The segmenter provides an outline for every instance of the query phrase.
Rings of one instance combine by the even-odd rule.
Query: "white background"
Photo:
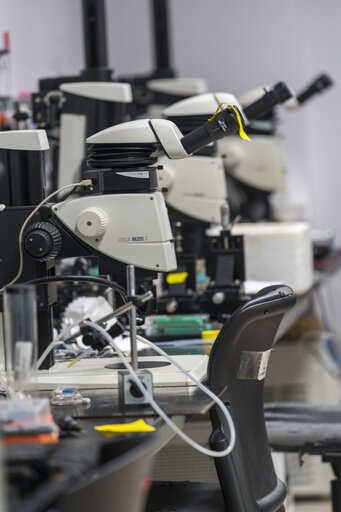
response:
[[[180,76],[194,76],[206,78],[212,90],[229,91],[236,94],[265,83],[272,84],[281,79],[286,80],[295,91],[321,71],[330,72],[336,83],[334,88],[294,113],[281,112],[281,132],[285,139],[287,174],[286,200],[288,204],[301,203],[317,227],[331,226],[341,235],[340,213],[341,209],[339,154],[339,114],[341,107],[341,93],[337,84],[341,82],[340,48],[341,44],[341,2],[336,0],[171,0],[172,44],[174,65]],[[12,85],[15,93],[34,90],[39,77],[78,72],[84,64],[83,55],[81,9],[81,0],[0,0],[0,34],[5,30],[10,30],[12,53],[11,57]],[[110,65],[114,68],[116,75],[139,72],[148,72],[152,67],[152,54],[148,0],[107,0],[107,26]]]

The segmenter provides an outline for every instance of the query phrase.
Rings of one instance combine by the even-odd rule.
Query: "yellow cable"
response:
[[[239,134],[241,138],[245,140],[250,141],[250,139],[245,132],[240,114],[236,107],[232,105],[230,105],[224,102],[223,102],[218,105],[218,106],[215,112],[212,117],[208,119],[208,121],[212,121],[218,113],[222,105],[228,105],[226,106],[232,108],[236,115],[237,120],[239,125]]]

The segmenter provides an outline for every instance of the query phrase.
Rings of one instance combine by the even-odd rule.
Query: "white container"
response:
[[[268,281],[285,284],[291,286],[297,294],[302,294],[309,290],[313,283],[313,255],[309,224],[305,222],[275,222],[271,223],[248,223],[235,225],[232,230],[232,234],[244,236],[246,271],[246,279]]]

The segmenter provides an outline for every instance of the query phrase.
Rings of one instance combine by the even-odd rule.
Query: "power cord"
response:
[[[167,415],[159,406],[148,392],[131,366],[116,342],[104,329],[94,322],[86,320],[83,322],[90,327],[98,331],[116,351],[120,357],[122,362],[129,373],[142,394],[143,394],[150,405],[154,410],[172,430],[188,444],[201,453],[207,456],[219,458],[224,457],[231,453],[235,445],[236,439],[236,433],[233,421],[230,412],[222,401],[211,391],[204,385],[194,377],[184,368],[161,349],[145,338],[138,336],[139,340],[147,344],[157,352],[164,356],[191,380],[200,389],[216,403],[221,410],[227,422],[230,433],[229,445],[224,450],[220,451],[210,450],[200,445],[194,441],[181,430]]]
[[[51,341],[51,342],[46,348],[39,358],[35,365],[34,365],[33,369],[38,370],[41,365],[44,361],[49,353],[54,347],[54,346],[60,342],[63,342],[63,337],[73,328],[78,326],[80,322],[76,322],[67,326],[62,329],[55,339]]]
[[[52,282],[65,282],[69,281],[76,282],[74,281],[95,283],[101,286],[115,290],[119,294],[125,304],[127,301],[127,293],[125,289],[120,285],[116,282],[99,277],[95,276],[73,275],[57,275],[55,276],[50,276],[39,278],[34,279],[27,282],[27,284],[32,284],[37,285]]]
[[[64,186],[49,195],[40,202],[28,216],[24,222],[20,230],[19,235],[19,267],[18,271],[16,275],[10,282],[5,285],[0,289],[0,293],[10,286],[16,283],[20,277],[23,271],[23,255],[22,242],[23,234],[29,222],[42,206],[52,198],[62,191],[67,189],[76,187],[83,186],[87,187],[92,185],[92,179],[87,179],[76,183]]]
[[[140,391],[154,410],[172,430],[188,444],[201,453],[207,456],[219,458],[224,457],[231,453],[236,443],[236,434],[235,427],[230,412],[222,401],[210,390],[193,376],[176,361],[153,343],[139,335],[136,337],[142,342],[146,344],[163,356],[175,366],[200,389],[216,403],[221,410],[227,422],[230,433],[229,445],[223,451],[215,451],[207,449],[195,442],[180,429],[167,415],[160,407],[146,389],[129,363],[127,359],[117,344],[107,331],[106,331],[96,323],[85,319],[83,323],[96,330],[102,335],[109,345],[113,347],[120,357],[123,364],[128,371]],[[65,334],[74,327],[79,325],[79,321],[64,328],[54,340],[49,345],[42,354],[34,367],[37,370],[50,352],[57,343],[62,340]]]

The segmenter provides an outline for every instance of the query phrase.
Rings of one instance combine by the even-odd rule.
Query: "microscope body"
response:
[[[159,158],[158,163],[162,164],[163,169],[158,171],[159,183],[168,188],[165,195],[174,236],[178,265],[177,273],[188,276],[181,282],[177,282],[176,277],[166,276],[164,280],[164,293],[159,300],[159,311],[167,313],[188,313],[209,312],[215,317],[228,313],[240,305],[240,286],[244,278],[243,237],[233,237],[226,227],[221,236],[211,238],[206,235],[206,231],[212,224],[219,225],[222,221],[222,211],[226,206],[228,198],[225,173],[223,162],[217,151],[217,145],[221,139],[216,144],[212,144],[196,153],[188,160],[171,161],[164,157]],[[234,96],[226,93],[209,93],[178,102],[165,110],[164,115],[178,125],[183,133],[212,116],[221,104],[238,104]],[[199,261],[203,261],[210,282],[206,289],[198,293],[197,274]]]
[[[162,169],[158,170],[158,180],[160,187],[168,189],[165,193],[165,197],[168,207],[191,218],[200,222],[209,223],[219,223],[221,219],[221,205],[226,201],[227,195],[227,190],[223,163],[221,158],[217,156],[204,156],[196,154],[190,158],[185,160],[171,160],[164,156],[158,157],[158,164],[162,166]]]
[[[231,140],[219,141],[218,150],[222,158],[226,172],[226,178],[229,195],[231,214],[233,218],[239,215],[245,220],[273,220],[273,214],[271,204],[271,195],[284,187],[285,177],[285,169],[282,142],[277,136],[269,134],[268,135],[253,133],[249,129],[248,133],[252,139],[252,144],[241,144],[237,137],[230,137]]]
[[[174,270],[176,265],[172,236],[168,219],[165,202],[161,192],[155,191],[142,193],[91,195],[58,203],[51,207],[51,222],[76,239],[80,247],[86,249],[89,253],[103,258],[107,257],[118,262],[122,262],[155,272]],[[115,277],[115,273],[111,270],[110,274]],[[74,257],[82,254],[73,254]]]
[[[275,136],[271,136],[252,134],[252,144],[244,145],[238,137],[232,137],[228,140],[222,140],[218,142],[218,151],[222,158],[224,165],[228,170],[230,175],[249,186],[268,192],[274,192],[283,188],[284,184],[284,159],[283,155],[282,144],[279,138]]]

